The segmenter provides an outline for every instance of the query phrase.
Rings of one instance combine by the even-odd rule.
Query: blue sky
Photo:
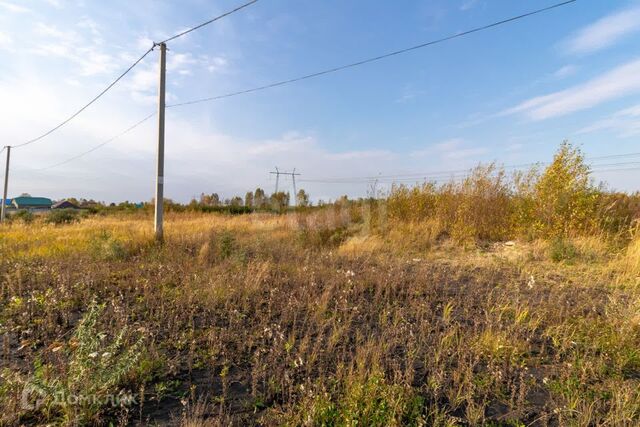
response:
[[[226,198],[260,186],[272,191],[275,183],[268,173],[275,167],[300,170],[303,179],[370,176],[459,169],[494,160],[507,165],[549,160],[563,138],[581,145],[588,156],[639,152],[640,120],[640,1],[581,0],[570,6],[459,39],[339,73],[234,98],[167,111],[166,196],[182,201],[204,192],[217,192]],[[260,0],[257,4],[168,45],[168,103],[172,103],[245,89],[339,65],[442,37],[552,4],[552,1],[470,0],[363,1]],[[40,134],[76,110],[156,41],[239,5],[239,1],[186,0],[182,1],[0,0],[0,88],[3,123],[2,144],[17,144]],[[155,110],[157,54],[153,53],[115,89],[71,123],[39,143],[13,150],[10,195],[26,192],[57,198],[72,196],[106,200],[148,200],[152,197],[155,156],[155,123],[151,121],[94,153],[58,168],[33,172],[81,152],[111,137]],[[310,182],[301,184],[316,199],[366,195],[368,184],[327,184]],[[596,173],[595,177],[620,190],[638,190],[638,171]]]

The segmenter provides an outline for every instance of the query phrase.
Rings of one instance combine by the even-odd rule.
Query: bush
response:
[[[317,393],[313,398],[304,402],[290,414],[285,415],[285,425],[348,426],[377,426],[426,425],[425,403],[423,399],[409,388],[389,383],[382,374],[376,372],[365,378],[349,378],[334,391]]]
[[[577,248],[570,242],[564,239],[560,238],[555,238],[552,242],[549,248],[549,254],[551,259],[555,262],[567,261],[571,261],[575,259],[577,255]]]
[[[131,394],[124,393],[120,386],[126,378],[137,366],[143,350],[143,336],[133,340],[129,328],[125,327],[113,336],[109,336],[97,327],[105,307],[92,302],[78,325],[70,343],[67,362],[63,368],[53,365],[45,365],[36,360],[33,377],[27,385],[42,401],[35,409],[48,413],[60,412],[68,425],[86,425],[110,402],[121,399],[120,404],[130,404],[134,402]]]
[[[497,241],[516,238],[531,240],[537,238],[551,239],[595,235],[611,238],[624,237],[629,239],[629,231],[640,215],[640,196],[604,192],[603,186],[596,186],[590,176],[590,170],[581,151],[565,141],[561,145],[552,162],[541,174],[536,166],[525,172],[516,172],[509,178],[501,168],[492,165],[475,167],[462,182],[451,181],[439,186],[434,183],[426,183],[411,188],[403,185],[393,186],[387,200],[389,219],[397,223],[412,223],[435,222],[440,224],[444,233],[452,237],[457,243],[465,245],[486,241]]]
[[[68,224],[75,222],[79,220],[77,211],[70,209],[64,209],[60,210],[54,210],[50,212],[46,220],[47,223],[53,224],[57,225]]]
[[[510,217],[512,209],[510,185],[503,169],[492,164],[487,166],[479,166],[472,170],[469,176],[461,182],[450,182],[439,187],[434,183],[427,183],[411,188],[402,185],[393,187],[388,199],[389,219],[397,223],[435,221],[441,225],[446,233],[461,243],[470,243],[483,240],[500,240],[509,238],[512,234]]]
[[[110,261],[113,260],[121,260],[126,259],[129,254],[128,250],[122,242],[112,237],[108,232],[104,231],[91,240],[91,245],[92,253],[99,259]]]
[[[27,210],[20,210],[13,215],[12,216],[12,220],[16,220],[18,219],[22,220],[23,223],[28,224],[32,223],[34,221],[35,217],[33,213]]]
[[[540,232],[543,237],[551,237],[575,235],[592,231],[597,227],[596,210],[601,192],[592,183],[590,176],[590,168],[584,161],[584,157],[579,149],[572,147],[566,140],[560,147],[552,162],[536,182],[534,195],[535,207],[535,217],[534,228]]]

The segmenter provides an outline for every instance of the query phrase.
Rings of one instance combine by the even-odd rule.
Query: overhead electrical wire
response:
[[[95,146],[90,149],[70,158],[46,167],[34,169],[30,171],[43,171],[51,169],[68,163],[91,153],[121,137],[130,132],[147,121],[153,117],[158,113],[154,112],[136,123],[128,128],[124,131],[101,143]]]
[[[59,124],[37,137],[19,144],[13,145],[12,148],[18,148],[37,142],[51,134],[68,123],[84,111],[104,95],[139,64],[154,48],[150,48],[129,67],[112,82],[102,91],[81,108]]]
[[[546,7],[462,32],[407,48],[402,49],[356,62],[291,79],[253,88],[207,98],[203,98],[169,105],[165,108],[171,108],[201,103],[258,91],[276,87],[328,74],[355,67],[430,46],[508,23],[577,2],[579,0],[569,0]],[[259,0],[252,0],[226,13],[211,19],[162,41],[154,44],[154,48],[158,44],[174,40],[185,35],[256,3]],[[74,118],[101,96],[123,77],[153,49],[153,46],[129,69],[90,103],[60,125],[38,138],[17,146],[27,145],[45,137]],[[98,149],[114,139],[101,144],[86,152],[59,163],[64,164]],[[57,164],[44,169],[48,169],[59,165]]]
[[[155,43],[160,44],[169,42],[178,38],[186,35],[201,28],[217,21],[223,18],[241,10],[251,5],[255,4],[259,0],[252,0],[233,9],[223,14],[202,23],[196,26],[183,31],[160,42]]]
[[[561,7],[579,1],[577,0],[569,0],[546,7],[462,32],[414,46],[398,50],[374,57],[295,78],[273,83],[258,87],[207,98],[203,98],[170,105],[166,108],[178,107],[195,104],[263,90],[344,70],[423,48],[481,31]],[[139,63],[154,48],[152,47],[139,59],[100,94],[80,110],[68,119],[48,132],[35,139],[16,146],[27,145],[45,137],[61,127],[70,121],[103,95]],[[154,43],[154,47],[159,44],[174,40],[212,23],[222,18],[245,8],[257,2],[259,0],[252,0],[232,10],[179,33],[160,42]],[[155,113],[146,117],[121,133],[94,147],[89,150],[58,163],[37,170],[47,170],[70,162],[86,155],[100,148],[134,129],[152,117]],[[300,180],[309,182],[312,180]]]
[[[466,169],[444,170],[425,172],[419,172],[399,174],[343,177],[315,178],[299,179],[299,182],[345,183],[368,182],[378,181],[391,179],[398,180],[405,180],[418,179],[430,177],[449,176],[459,174],[468,174],[471,168]],[[640,152],[634,152],[632,153],[626,153],[611,155],[589,157],[585,160],[601,160],[613,158],[632,157],[636,157],[640,156]],[[517,169],[538,166],[544,166],[549,164],[549,162],[536,162],[530,163],[497,166],[501,169]],[[591,166],[601,166],[618,165],[621,163],[615,163],[611,164],[596,164]],[[640,164],[640,162],[625,162],[628,164]]]
[[[445,171],[437,171],[418,174],[376,176],[343,178],[341,179],[324,178],[299,179],[298,182],[329,184],[363,184],[370,183],[419,182],[444,180],[454,178],[462,178],[470,176],[470,173],[473,168]],[[608,167],[636,165],[640,165],[640,161],[634,161],[630,162],[623,162],[596,164],[589,164],[591,172],[599,172],[606,171],[598,168]],[[498,171],[508,169],[522,170],[522,168],[548,165],[548,162],[539,162],[534,163],[497,167]],[[594,160],[599,160],[613,157],[634,156],[640,155],[640,153],[630,153],[609,156],[593,157],[589,159]],[[612,169],[606,169],[607,172]],[[614,169],[618,171],[623,169]]]
[[[341,71],[363,65],[423,48],[434,45],[482,31],[528,17],[539,14],[564,6],[577,2],[579,0],[569,0],[546,7],[489,24],[423,43],[362,60],[355,62],[327,69],[298,77],[280,81],[261,86],[220,95],[203,98],[167,105],[167,108],[173,108],[213,101],[249,93],[260,91],[285,85]]]
[[[241,10],[257,2],[259,0],[253,0],[229,11],[189,29],[181,32],[171,37],[160,42],[155,43],[141,56],[130,66],[113,81],[107,87],[78,110],[60,123],[42,134],[34,138],[19,144],[13,145],[12,148],[17,148],[29,145],[43,139],[56,131],[71,121],[102,97],[139,64],[157,45],[171,41],[197,30],[203,27]]]
[[[577,0],[569,0],[529,12],[479,27],[434,40],[414,46],[398,50],[374,57],[310,74],[257,87],[243,90],[226,94],[168,105],[166,108],[173,108],[202,103],[263,90],[272,88],[336,72],[366,64],[426,47],[488,29],[564,6],[579,1]],[[226,13],[204,22],[201,24],[179,33],[153,45],[167,42],[183,36],[253,4],[259,0],[253,0],[238,7]],[[59,163],[64,164],[98,149],[114,139],[114,138],[97,146],[86,152]],[[57,164],[43,169],[49,169],[59,165]]]

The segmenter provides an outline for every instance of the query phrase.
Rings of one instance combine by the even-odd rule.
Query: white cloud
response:
[[[441,142],[420,150],[414,151],[410,154],[414,157],[420,157],[437,155],[444,160],[460,160],[468,158],[480,156],[487,153],[486,147],[477,147],[469,146],[466,141],[460,138],[453,138]]]
[[[60,0],[43,0],[51,6],[55,7],[56,8],[61,9],[63,6]]]
[[[578,111],[591,108],[608,101],[640,92],[640,60],[636,60],[617,67],[585,83],[557,92],[533,98],[523,102],[516,106],[504,111],[498,115],[523,114],[531,120],[543,120],[564,115]]]
[[[358,150],[354,151],[351,151],[335,153],[328,154],[327,157],[332,160],[361,160],[381,158],[390,158],[394,156],[394,154],[387,150]]]
[[[630,137],[640,135],[640,104],[618,111],[609,117],[598,121],[580,130],[578,133],[581,134],[589,133],[602,130],[608,130],[616,133],[621,137]]]
[[[101,48],[102,41],[97,24],[88,18],[84,18],[77,24],[77,28],[81,29],[89,34],[83,34],[73,29],[62,30],[55,26],[40,22],[36,23],[34,31],[37,35],[42,36],[44,40],[29,50],[35,54],[46,57],[56,57],[70,61],[77,66],[78,76],[84,77],[112,73],[120,66],[113,56]]]
[[[475,7],[479,2],[479,0],[466,0],[461,4],[460,9],[462,11],[467,11]]]
[[[0,1],[0,6],[10,12],[17,13],[26,13],[31,11],[29,8],[6,1]]]
[[[577,66],[570,64],[571,65],[566,65],[560,68],[553,73],[553,77],[557,78],[558,79],[562,79],[573,75],[577,72],[578,68]]]
[[[0,32],[0,49],[9,49],[12,47],[13,43],[13,39],[8,35],[2,32]]]
[[[204,55],[201,58],[202,63],[206,65],[207,70],[211,73],[219,72],[225,70],[229,63],[227,59],[221,56],[211,57]]]
[[[594,52],[610,46],[624,37],[640,30],[640,6],[634,6],[634,7],[620,11],[607,16],[584,28],[579,31],[563,43],[566,50],[571,53],[576,54],[585,54]]]

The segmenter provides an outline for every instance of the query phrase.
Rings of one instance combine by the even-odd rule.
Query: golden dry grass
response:
[[[301,215],[242,215],[169,214],[166,225],[166,241],[161,247],[153,243],[151,218],[142,216],[92,217],[70,225],[14,224],[0,227],[0,334],[3,343],[0,367],[0,424],[79,424],[278,425],[635,425],[640,422],[640,298],[640,243],[636,240],[621,250],[596,237],[568,239],[561,247],[548,241],[521,241],[463,248],[451,243],[437,222],[389,224],[382,232],[349,214],[319,211]],[[31,409],[22,407],[22,391],[33,382],[74,393],[131,393],[138,398],[133,406],[58,404],[46,395],[41,407]],[[90,301],[105,305],[92,326],[79,327],[91,314]],[[71,368],[85,371],[82,381],[72,381],[67,375]],[[94,377],[114,385],[104,389],[90,380]],[[572,256],[553,261],[553,250]],[[135,362],[135,367],[120,373],[119,368]]]

